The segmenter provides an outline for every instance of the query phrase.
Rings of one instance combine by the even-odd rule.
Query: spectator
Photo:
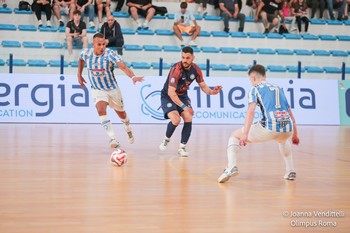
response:
[[[64,26],[64,23],[62,19],[61,12],[61,11],[65,13],[65,14],[69,16],[69,19],[72,19],[72,15],[70,13],[69,9],[71,1],[72,0],[54,0],[52,9],[56,17],[59,21],[59,27]]]
[[[136,23],[137,25],[137,29],[143,29],[147,30],[149,28],[148,24],[151,20],[155,14],[155,10],[152,6],[152,0],[127,0],[127,5],[129,8],[129,12]],[[140,18],[139,20],[138,15],[145,17],[145,21],[142,25]]]
[[[195,3],[199,4],[199,6],[197,10],[199,16],[201,13],[202,12],[203,12],[203,16],[205,16],[207,13],[207,8],[208,0],[195,0]]]
[[[307,16],[307,7],[306,0],[296,0],[293,4],[292,9],[293,7],[293,15],[295,15],[296,20],[298,27],[299,33],[301,33],[301,21],[303,21],[305,25],[305,33],[307,33],[309,24],[309,20]]]
[[[284,17],[282,11],[281,12],[282,6],[282,0],[262,0],[259,4],[257,9],[256,12],[255,18],[255,22],[258,22],[260,16],[262,19],[265,30],[264,33],[268,33],[275,27],[280,24],[286,29],[286,27],[284,23]]]
[[[2,0],[2,6],[3,8],[7,8],[7,5],[6,0]]]
[[[229,31],[229,19],[231,18],[238,19],[239,23],[239,26],[238,31],[243,33],[245,21],[245,14],[241,13],[240,14],[239,6],[237,0],[219,0],[219,5],[222,18],[223,16],[224,24],[224,31],[228,33]]]
[[[292,20],[291,25],[290,23],[289,31],[295,31],[298,29],[295,26],[296,19],[293,13],[293,9],[291,5],[292,3],[293,5],[294,0],[291,0],[289,3],[288,0],[284,0],[283,3],[282,10],[285,21],[286,19],[291,20]]]
[[[69,60],[71,63],[74,59],[73,58],[73,45],[78,46],[84,45],[83,46],[84,48],[88,48],[88,41],[86,33],[86,26],[85,22],[81,21],[81,11],[77,10],[76,9],[73,13],[73,20],[71,20],[67,23],[66,28],[65,35],[66,33],[66,38],[67,46],[69,54]]]
[[[112,0],[113,2],[117,2],[117,5],[115,11],[120,12],[124,4],[125,0]]]
[[[258,6],[261,0],[247,0],[246,3],[246,5],[250,8],[249,15],[250,16],[254,18],[256,13],[257,6]]]
[[[94,4],[91,2],[94,0],[71,0],[71,11],[74,12],[75,10],[79,10],[81,13],[81,20],[83,20],[84,13],[87,13],[89,18],[89,26],[90,28],[94,28],[95,27],[94,20],[95,13]]]
[[[350,0],[346,0],[346,4],[344,10],[344,18],[342,19],[347,20],[348,20],[348,15],[349,11],[350,7],[349,9]]]
[[[96,0],[96,5],[98,14],[99,28],[101,28],[103,23],[102,19],[104,14],[108,17],[110,14],[111,16],[110,4],[110,0]]]
[[[35,14],[38,21],[38,25],[40,28],[43,24],[41,18],[41,12],[44,11],[47,19],[46,24],[47,27],[51,27],[51,13],[52,15],[51,8],[51,0],[33,0],[33,2],[31,6],[32,10]]]
[[[345,7],[346,3],[346,0],[327,0],[327,7],[329,14],[331,20],[334,20],[335,18],[334,14],[333,9],[338,9],[338,15],[337,20],[342,20]]]
[[[173,29],[175,34],[179,39],[182,47],[183,46],[185,45],[182,35],[183,32],[188,33],[186,34],[192,35],[191,39],[188,45],[193,46],[197,46],[195,40],[198,36],[200,32],[201,28],[197,23],[192,13],[190,13],[187,9],[187,2],[181,2],[180,6],[181,10],[176,15],[175,13]],[[191,21],[192,21],[194,25],[191,25]]]
[[[320,13],[319,19],[322,19],[323,17],[324,10],[326,5],[326,1],[324,0],[307,0],[307,5],[310,9],[311,7],[311,18],[314,18],[315,16],[315,12],[316,14],[317,9],[319,9],[319,15]]]
[[[124,39],[122,34],[120,25],[111,14],[107,17],[107,22],[104,23],[101,28],[101,34],[103,34],[106,40],[106,47],[111,48],[116,48],[118,55],[123,55],[122,49],[124,44]]]

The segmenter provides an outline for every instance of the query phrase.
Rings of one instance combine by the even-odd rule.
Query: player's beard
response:
[[[185,62],[182,62],[182,66],[186,69],[189,69],[191,67],[191,63],[189,64]]]

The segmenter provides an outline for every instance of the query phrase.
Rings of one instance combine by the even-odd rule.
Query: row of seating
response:
[[[212,46],[203,46],[201,47],[193,47],[194,52],[213,53],[229,53],[234,54],[236,53],[247,54],[282,55],[287,55],[310,56],[312,55],[317,56],[325,56],[346,57],[350,55],[350,51],[334,50],[325,50],[319,49],[315,50],[297,49],[281,49],[259,48],[258,49],[241,47],[240,48],[228,47],[219,47],[219,48]],[[21,48],[19,47],[28,48],[36,48],[57,49],[65,48],[67,44],[58,42],[44,42],[42,43],[38,41],[24,41],[22,42],[14,40],[3,40],[1,43],[2,47]],[[160,46],[158,45],[147,45],[129,44],[125,44],[123,48],[127,51],[152,51],[157,52],[161,51],[168,52],[181,52],[181,46],[169,45]],[[78,49],[81,49],[81,47],[74,47]]]
[[[27,61],[23,59],[13,59],[13,66],[21,66],[44,67],[48,66],[55,67],[60,67],[61,63],[61,60],[51,60],[47,61],[40,59],[28,59]],[[301,68],[301,72],[316,73],[341,73],[342,69],[339,67],[326,66],[322,67],[314,66],[305,66]],[[227,71],[248,71],[250,67],[249,65],[245,65],[233,64],[229,65],[221,64],[211,64],[210,67],[212,70]],[[160,69],[160,62],[150,62],[152,63],[144,62],[135,62],[127,63],[126,61],[126,65],[135,69]],[[297,66],[266,65],[267,71],[274,72],[291,72],[295,73],[299,71]],[[70,65],[72,67],[78,67],[78,61],[70,62],[64,61],[64,66],[67,67]],[[166,63],[162,63],[163,69],[169,69],[173,64]],[[203,70],[207,70],[207,64],[196,64]],[[350,74],[350,67],[345,68],[345,73]],[[0,58],[0,66],[4,66],[5,62]],[[10,60],[7,60],[5,65],[9,65]]]

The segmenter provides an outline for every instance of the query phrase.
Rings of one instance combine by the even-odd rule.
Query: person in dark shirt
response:
[[[106,47],[112,48],[116,48],[118,55],[123,55],[122,48],[124,44],[124,39],[122,34],[120,25],[111,14],[107,18],[107,22],[104,23],[101,28],[100,32],[105,36],[106,40]]]
[[[183,157],[187,157],[188,153],[185,148],[191,134],[192,128],[192,119],[194,112],[191,106],[191,101],[187,94],[187,89],[195,79],[202,91],[209,95],[216,95],[221,91],[222,87],[220,86],[215,86],[212,90],[205,82],[201,70],[193,61],[194,60],[193,49],[187,46],[182,49],[182,61],[174,64],[170,70],[168,77],[161,92],[161,106],[163,110],[165,118],[172,120],[167,124],[166,136],[158,148],[162,151],[166,150],[168,144],[177,126],[180,124],[181,118],[183,118],[184,122],[181,138],[181,142],[178,150],[178,154]]]
[[[284,23],[284,18],[282,10],[281,12],[283,4],[281,0],[262,0],[259,4],[257,9],[256,12],[255,18],[255,22],[259,22],[258,21],[261,16],[265,30],[264,33],[268,33],[275,27],[281,23],[286,28],[285,24]]]
[[[147,30],[149,28],[148,24],[151,20],[155,14],[155,10],[152,6],[152,0],[128,0],[126,5],[129,7],[129,12],[136,23],[137,25],[137,29],[143,29]],[[142,15],[145,19],[144,23],[141,23],[141,21],[138,16],[138,15]]]

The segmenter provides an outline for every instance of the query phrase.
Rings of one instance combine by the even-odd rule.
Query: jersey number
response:
[[[275,92],[275,108],[279,108],[281,107],[280,102],[280,92],[279,88],[275,87],[271,87],[269,88],[270,90]]]

